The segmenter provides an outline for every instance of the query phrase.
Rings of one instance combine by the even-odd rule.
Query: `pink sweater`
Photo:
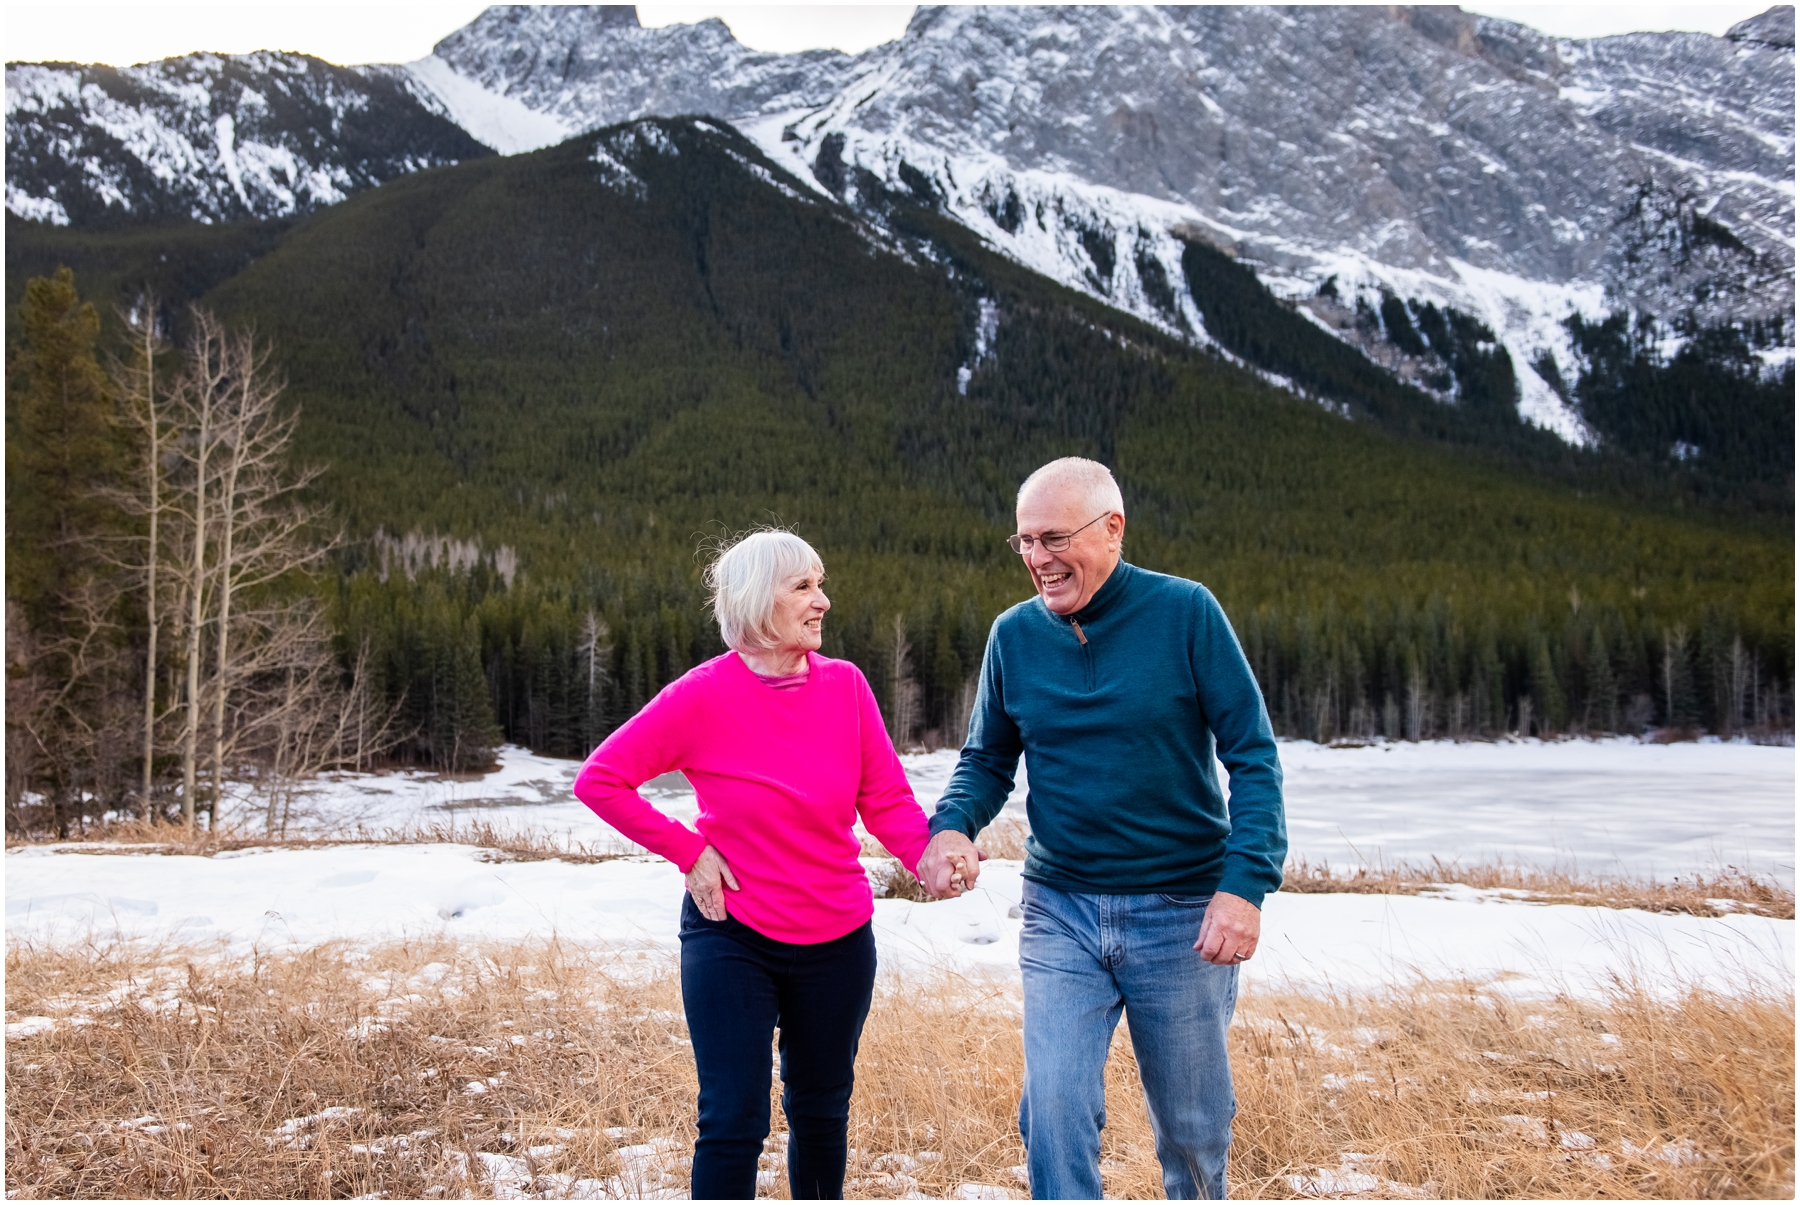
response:
[[[915,868],[928,842],[927,822],[899,763],[863,673],[851,663],[810,654],[807,682],[788,690],[770,690],[733,651],[696,667],[666,688],[593,752],[575,781],[575,793],[595,814],[631,839],[688,871],[708,842],[715,846],[734,872],[742,890],[724,892],[728,914],[768,937],[792,943],[818,943],[849,934],[872,916],[872,894],[852,828],[859,814],[866,828],[909,869]],[[657,811],[636,789],[651,777],[681,770],[695,787],[699,808],[696,832]]]

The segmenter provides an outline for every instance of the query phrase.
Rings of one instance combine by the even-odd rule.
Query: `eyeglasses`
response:
[[[1076,534],[1104,518],[1112,512],[1106,512],[1069,533],[1046,534],[1039,536],[1017,534],[1007,537],[1007,543],[1016,554],[1024,554],[1029,552],[1040,543],[1046,551],[1057,552],[1066,550]]]

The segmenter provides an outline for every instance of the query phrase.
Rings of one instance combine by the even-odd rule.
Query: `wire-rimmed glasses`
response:
[[[1075,535],[1111,513],[1110,511],[1098,516],[1073,531],[1066,533],[1045,533],[1039,536],[1015,534],[1007,537],[1007,542],[1012,551],[1022,555],[1030,552],[1036,545],[1041,544],[1045,550],[1052,552],[1060,552],[1067,549]]]

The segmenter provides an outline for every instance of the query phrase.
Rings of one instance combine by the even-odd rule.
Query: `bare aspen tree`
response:
[[[1685,714],[1685,695],[1688,687],[1687,672],[1687,649],[1688,631],[1684,624],[1664,630],[1664,653],[1660,670],[1661,684],[1665,701],[1667,726],[1679,728],[1687,718]]]
[[[160,625],[158,572],[161,541],[164,415],[160,409],[156,373],[157,359],[170,348],[159,329],[160,298],[146,290],[133,308],[121,310],[118,315],[131,337],[132,359],[128,365],[115,366],[113,375],[126,425],[143,432],[141,476],[125,509],[148,520],[142,562],[146,627],[140,803],[147,817],[152,796],[157,718],[156,695]]]
[[[181,729],[184,825],[193,828],[203,771],[208,783],[213,818],[222,797],[227,769],[240,726],[247,734],[255,724],[234,722],[233,695],[262,674],[281,671],[304,642],[290,637],[283,614],[301,601],[263,598],[280,579],[315,566],[330,549],[330,541],[311,538],[320,511],[301,502],[298,494],[317,476],[318,470],[292,470],[286,463],[298,414],[280,404],[283,384],[270,370],[268,351],[247,332],[230,332],[208,311],[195,309],[185,371],[170,393],[169,406],[180,464],[162,511],[173,528],[171,542],[180,552],[179,589],[184,601],[184,717]],[[241,714],[254,718],[258,700],[245,697]],[[200,747],[203,730],[210,739],[204,765]],[[244,599],[258,598],[258,605],[246,611]]]
[[[214,817],[223,793],[223,772],[226,700],[230,690],[230,645],[233,591],[233,539],[237,529],[237,487],[245,466],[245,455],[250,439],[253,380],[257,367],[255,347],[247,338],[227,337],[227,355],[232,371],[220,442],[223,459],[219,474],[217,539],[219,544],[216,561],[218,575],[214,665],[218,680],[213,692],[212,805]]]
[[[1747,695],[1753,697],[1754,689],[1752,685],[1752,656],[1746,649],[1740,636],[1735,636],[1729,653],[1728,670],[1728,684],[1729,702],[1725,714],[1721,716],[1723,735],[1728,737],[1737,735],[1745,724],[1745,700]]]
[[[584,616],[580,640],[577,648],[578,654],[585,660],[588,697],[592,698],[599,687],[603,676],[606,672],[601,663],[610,652],[610,646],[605,643],[610,635],[609,624],[594,611],[590,609]]]
[[[912,651],[903,616],[896,613],[893,625],[891,651],[891,736],[896,749],[903,749],[911,740],[918,718],[921,690],[913,675],[911,656]]]
[[[182,731],[183,824],[190,832],[195,827],[202,709],[201,682],[203,639],[210,572],[208,523],[210,518],[209,488],[216,470],[218,431],[231,369],[225,329],[208,311],[193,310],[194,329],[188,342],[186,367],[170,396],[179,431],[178,442],[184,463],[183,487],[169,508],[183,521],[185,620],[185,715]]]
[[[358,647],[351,702],[356,717],[355,734],[351,764],[353,770],[360,773],[363,769],[368,751],[370,731],[369,726],[369,708],[371,692],[369,678],[371,655],[369,639],[365,636]]]
[[[586,674],[586,691],[579,721],[579,741],[585,747],[591,747],[601,739],[606,722],[612,652],[610,625],[596,610],[588,609],[583,618],[576,650]]]
[[[250,686],[247,713],[253,716],[242,735],[263,768],[265,833],[285,838],[300,784],[329,768],[386,752],[412,735],[398,725],[402,702],[377,706],[371,716],[368,698],[372,656],[366,642],[359,650],[346,684],[330,645],[329,631],[322,610],[309,600],[298,600],[280,613],[275,626],[264,633],[279,650],[277,659],[285,663],[278,673],[263,674]]]
[[[321,623],[308,599],[278,600],[253,613],[240,610],[240,600],[257,595],[278,580],[313,567],[327,554],[332,541],[313,537],[321,511],[300,501],[300,493],[318,476],[318,469],[292,469],[287,462],[298,413],[280,402],[285,383],[270,369],[268,347],[259,345],[250,331],[224,335],[224,357],[228,373],[215,422],[214,464],[217,474],[211,509],[212,571],[210,621],[212,626],[211,745],[208,768],[214,809],[222,799],[231,740],[227,710],[233,694],[260,674],[299,669],[310,697],[320,697],[317,684],[336,670],[328,646],[316,634]],[[241,627],[250,640],[233,639]]]
[[[103,749],[120,736],[117,692],[102,687],[119,679],[118,631],[113,619],[120,595],[115,583],[89,573],[74,583],[62,600],[70,621],[52,633],[35,631],[14,602],[7,602],[7,758],[9,807],[17,809],[25,778],[34,767],[59,767],[67,774],[68,789],[47,792],[51,822],[60,836],[67,836],[71,809],[80,812],[82,777],[93,783]]]
[[[979,689],[979,672],[965,678],[952,702],[951,715],[947,722],[947,743],[959,750],[966,741]]]

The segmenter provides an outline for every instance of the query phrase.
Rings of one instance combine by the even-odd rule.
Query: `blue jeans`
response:
[[[793,1199],[841,1198],[847,1155],[847,1124],[859,1039],[870,1007],[877,960],[871,923],[866,923],[841,938],[814,944],[786,943],[767,937],[732,917],[717,923],[704,918],[690,896],[684,896],[680,930],[682,995],[699,1078],[698,1127],[690,1193],[694,1199],[750,1199],[756,1196],[757,1163],[770,1127],[770,1043],[778,1026],[782,1107],[789,1123],[788,1170],[790,1194]]]
[[[1125,1013],[1149,1109],[1166,1195],[1171,1199],[1222,1199],[1235,1103],[1225,1034],[1235,1006],[1239,969],[1206,963],[1194,948],[1209,896],[1075,894],[1025,881],[1020,955],[1024,992],[1025,1080],[1019,1114],[1034,1199],[1100,1199],[1100,1133],[1105,1123],[1104,1066],[1121,1012]]]

